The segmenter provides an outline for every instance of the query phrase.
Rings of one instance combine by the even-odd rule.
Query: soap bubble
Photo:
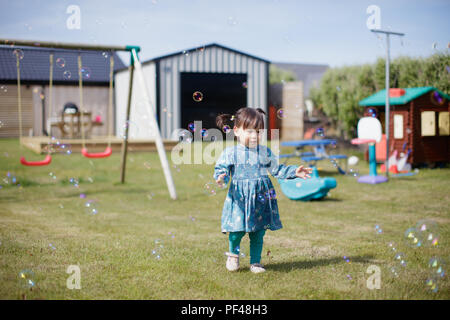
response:
[[[195,132],[196,130],[195,124],[192,122],[188,124],[188,128],[191,132]]]
[[[439,106],[442,106],[444,104],[445,100],[438,91],[434,91],[432,92],[431,93],[431,101],[435,104]]]
[[[52,145],[52,152],[57,152],[62,154],[66,154],[68,155],[72,154],[71,145],[69,144],[61,144],[58,140],[57,144]]]
[[[33,271],[28,269],[26,269],[21,271],[20,271],[18,275],[19,280],[19,284],[21,288],[25,288],[27,289],[31,288],[35,286],[35,282],[34,278],[35,276]]]
[[[215,184],[211,182],[208,182],[204,184],[204,190],[205,194],[212,196],[216,195],[216,193],[217,193]]]
[[[179,142],[186,143],[192,143],[193,139],[193,136],[191,132],[185,129],[179,129],[174,133],[173,138],[174,139],[178,140]]]
[[[375,230],[377,234],[381,234],[383,232],[382,228],[378,225],[375,225]]]
[[[277,198],[275,189],[271,188],[268,192],[269,192],[269,199],[275,199]]]
[[[153,255],[155,259],[160,260],[161,258],[161,256],[159,252],[159,249],[152,249],[152,255]],[[161,243],[160,245],[161,241],[162,240],[157,239],[155,240],[155,244],[158,248],[158,244],[160,248],[163,248],[163,246]]]
[[[279,119],[283,119],[285,116],[285,112],[283,108],[281,108],[277,110],[277,116]]]
[[[66,62],[64,58],[57,58],[56,61],[56,65],[60,68],[64,68],[66,64]]]
[[[136,123],[130,120],[126,121],[125,122],[122,126],[122,131],[120,135],[120,136],[122,139],[126,139],[127,137],[127,129],[128,131],[128,139],[130,135],[133,132],[134,135],[137,135],[139,131],[139,128]]]
[[[368,116],[373,117],[377,117],[377,109],[375,108],[370,108],[367,110]]]
[[[9,172],[8,171],[5,178],[3,178],[3,182],[6,184],[12,184],[10,185],[17,184],[17,179],[14,175]]]
[[[438,257],[432,257],[429,261],[428,265],[431,270],[432,275],[442,278],[445,276],[445,268],[444,270],[445,265],[444,260]]]
[[[317,136],[322,137],[324,136],[324,129],[320,127],[321,128],[317,128],[315,132]]]
[[[395,252],[396,252],[397,249],[396,248],[394,243],[393,242],[389,242],[388,246],[389,248],[390,249]]]
[[[71,78],[71,72],[68,70],[67,70],[63,72],[63,78],[67,80]]]
[[[359,176],[359,172],[358,169],[354,168],[350,168],[347,173],[349,175],[354,177],[358,177]]]
[[[102,55],[105,59],[109,57],[109,53],[107,52],[102,52]]]
[[[95,201],[93,200],[89,200],[85,203],[84,208],[85,206],[85,212],[90,215],[96,215],[98,212],[97,205]]]
[[[74,178],[70,178],[69,180],[70,184],[74,185],[73,186],[78,188],[79,186],[79,182],[78,180]]]
[[[197,91],[193,93],[193,97],[194,101],[199,102],[201,102],[203,99],[203,94],[199,91]]]
[[[421,240],[419,238],[416,228],[410,228],[406,230],[404,234],[406,244],[411,247],[420,247],[422,244]]]
[[[266,199],[263,194],[259,193],[257,196],[257,200],[262,203],[263,203],[267,200]]]
[[[7,91],[7,86],[5,85],[0,85],[0,92],[6,93]]]
[[[394,257],[394,261],[395,259],[402,267],[406,267],[406,263],[407,265],[405,258],[405,254],[401,252],[397,253]]]
[[[22,60],[24,56],[24,53],[22,49],[16,49],[13,51],[13,55],[16,59],[19,58],[17,59]]]
[[[201,131],[202,138],[203,137],[205,137],[205,139],[208,135],[208,133],[207,129],[203,128]]]
[[[225,133],[229,133],[231,131],[231,127],[229,125],[225,125],[222,127],[222,131]]]
[[[398,271],[396,267],[391,267],[390,270],[394,277],[398,277],[399,275]]]
[[[238,25],[237,24],[238,22],[237,21],[234,17],[230,16],[229,16],[227,20],[229,25],[232,26]]]
[[[436,293],[438,290],[439,289],[438,284],[438,279],[437,281],[436,277],[428,277],[426,281],[425,280],[425,284],[427,288],[428,289],[434,293]]]
[[[423,246],[428,247],[435,247],[438,245],[438,241],[439,237],[437,224],[434,221],[426,219],[425,220],[421,220],[417,223],[416,228],[418,237],[421,241]]]
[[[248,87],[248,83],[247,82],[243,82],[242,85],[243,88],[247,89]]]
[[[88,67],[84,66],[82,67],[81,67],[80,71],[83,79],[90,79],[90,78],[92,74],[91,69]]]

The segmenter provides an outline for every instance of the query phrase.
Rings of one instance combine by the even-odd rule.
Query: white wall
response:
[[[143,97],[141,89],[137,79],[136,70],[134,71],[130,116],[129,135],[129,139],[154,139],[155,128],[150,128],[150,111],[148,110],[143,102]],[[129,74],[128,69],[119,72],[115,74],[115,91],[116,113],[116,136],[119,137],[123,136],[126,119],[126,115],[129,83]],[[156,111],[156,74],[155,63],[149,63],[142,66],[144,75],[146,82],[150,102]]]

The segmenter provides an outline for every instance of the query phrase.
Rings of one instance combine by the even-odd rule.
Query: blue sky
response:
[[[391,42],[391,58],[401,55],[417,56],[428,56],[437,50],[450,52],[447,48],[450,38],[450,0],[334,0],[297,1],[291,0],[190,0],[135,0],[131,1],[39,0],[0,0],[0,38],[23,39],[121,45],[139,45],[142,49],[140,57],[144,60],[214,42],[275,62],[315,63],[339,66],[374,62],[376,58],[385,55],[385,42],[367,29],[366,22],[369,16],[366,12],[368,5],[377,5],[381,11],[381,28],[406,33],[402,44],[399,37],[394,37]],[[69,16],[66,12],[68,5],[78,5],[81,12],[81,29],[69,30],[65,24]]]

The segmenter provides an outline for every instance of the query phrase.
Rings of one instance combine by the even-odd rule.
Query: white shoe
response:
[[[258,263],[254,263],[256,264],[251,264],[250,267],[250,271],[254,273],[260,273],[265,272],[265,268],[260,264]]]
[[[232,271],[237,271],[239,268],[239,255],[228,252],[224,253],[228,256],[226,263],[226,266],[227,270]]]

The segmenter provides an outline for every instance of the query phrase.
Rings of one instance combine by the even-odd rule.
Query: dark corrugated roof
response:
[[[25,83],[48,83],[49,79],[49,60],[50,52],[54,52],[54,57],[53,80],[55,84],[74,84],[78,85],[78,54],[80,51],[83,66],[90,71],[90,77],[83,77],[83,83],[90,84],[99,83],[109,83],[109,51],[107,57],[104,56],[102,51],[95,51],[58,49],[27,47],[13,46],[6,46],[2,45],[0,48],[0,82],[6,82],[17,81],[16,56],[13,50],[20,49],[23,53],[23,59],[20,60],[21,80]],[[117,54],[114,54],[114,70],[123,69],[125,65]],[[59,58],[64,59],[64,67],[60,67],[55,61]],[[70,71],[70,77],[64,76],[65,71]]]

